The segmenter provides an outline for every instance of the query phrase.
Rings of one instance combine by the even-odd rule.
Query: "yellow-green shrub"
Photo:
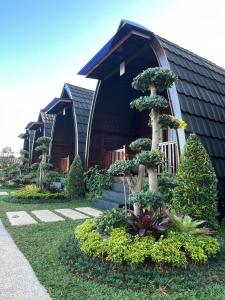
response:
[[[199,236],[188,234],[181,234],[177,232],[170,232],[169,236],[165,237],[162,237],[156,242],[153,237],[149,236],[142,237],[132,236],[126,232],[126,228],[116,228],[112,230],[108,239],[104,239],[102,235],[95,230],[96,224],[96,219],[89,219],[75,229],[75,236],[79,243],[81,250],[86,253],[95,257],[104,255],[107,261],[117,264],[124,264],[124,263],[136,265],[143,263],[148,258],[155,262],[155,263],[168,264],[179,267],[186,267],[189,261],[198,262],[204,262],[217,253],[220,247],[219,242],[215,238],[208,236]]]
[[[194,262],[206,262],[209,258],[217,253],[220,247],[219,243],[215,238],[207,236],[197,236],[185,234],[179,234],[175,233],[166,238],[162,238],[157,242],[153,245],[151,252],[151,257],[154,262],[159,263],[165,263],[180,267],[186,267],[188,263],[188,259]]]
[[[103,239],[100,233],[94,231],[95,221],[95,219],[90,219],[88,220],[87,220],[75,229],[75,235],[76,237],[79,241],[81,250],[88,254],[92,256],[101,256],[105,251],[106,242]]]
[[[125,257],[127,249],[132,241],[128,233],[127,234],[124,228],[116,228],[111,231],[111,234],[107,241],[106,252],[107,250],[107,260],[113,262],[117,264],[121,264],[125,261]]]
[[[150,257],[151,250],[155,242],[154,238],[150,236],[141,237],[137,236],[138,237],[135,237],[129,245],[125,253],[125,259],[128,264],[139,264],[144,262],[146,258]]]

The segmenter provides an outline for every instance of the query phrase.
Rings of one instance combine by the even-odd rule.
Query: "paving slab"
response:
[[[55,209],[55,211],[59,213],[68,218],[75,220],[84,219],[88,218],[90,217],[79,212],[72,209],[68,209],[66,208],[64,209]]]
[[[40,283],[37,278],[28,261],[20,251],[6,230],[1,221],[0,222],[0,299],[3,300],[51,300],[50,296],[45,289]]]
[[[39,219],[44,222],[51,222],[64,221],[65,219],[60,216],[57,215],[49,210],[33,210],[32,213],[33,214]]]
[[[97,217],[101,216],[102,212],[102,211],[89,207],[78,207],[80,208],[75,208],[75,210],[79,211],[85,214],[92,216]]]
[[[0,192],[0,196],[8,196],[9,195],[8,192]]]
[[[22,211],[14,211],[12,212],[6,212],[6,214],[12,226],[22,226],[26,225],[35,224],[38,222],[27,213],[28,212]]]

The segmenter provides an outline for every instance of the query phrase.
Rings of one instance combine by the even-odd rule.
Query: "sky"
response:
[[[60,96],[64,82],[92,89],[96,87],[96,81],[76,75],[78,72],[115,33],[121,19],[126,19],[140,24],[148,28],[155,33],[225,68],[225,0],[208,1],[198,0],[117,0],[110,1],[100,0],[40,0],[36,1],[24,0],[0,0],[0,135],[0,150],[5,146],[11,146],[16,153],[22,148],[23,142],[18,136],[24,129],[28,122],[37,120],[40,109],[45,107],[53,98]]]

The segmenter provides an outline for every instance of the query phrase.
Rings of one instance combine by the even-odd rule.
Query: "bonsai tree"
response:
[[[68,195],[70,198],[78,197],[82,197],[85,195],[85,191],[84,172],[81,160],[79,155],[76,155],[70,168],[70,169],[66,186],[66,190]]]
[[[155,193],[159,193],[159,189],[157,171],[158,166],[163,162],[163,153],[159,150],[160,132],[160,128],[168,127],[176,129],[185,126],[184,122],[168,114],[162,114],[162,111],[166,109],[169,105],[167,99],[157,94],[157,92],[162,92],[171,86],[177,78],[176,74],[169,70],[158,67],[153,68],[148,68],[133,79],[132,86],[134,89],[149,93],[149,95],[139,97],[131,102],[130,106],[140,111],[149,110],[149,125],[152,129],[152,140],[141,138],[131,143],[130,148],[134,151],[139,152],[133,160],[127,161],[116,162],[115,165],[110,168],[111,173],[114,175],[123,173],[127,178],[128,184],[132,193],[136,194],[132,196],[134,207],[134,214],[139,216],[141,205],[141,193],[145,171],[146,168],[149,180],[149,200],[157,198],[159,203],[159,198],[163,199],[162,194],[153,194]],[[138,165],[138,174],[137,179],[135,183],[131,176],[134,165]],[[144,198],[146,199],[146,193]]]
[[[184,148],[184,150],[176,177],[177,177],[178,185],[173,191],[172,206],[174,210],[183,213],[188,213],[192,218],[207,220],[211,225],[215,225],[217,213],[217,182],[216,175],[209,157],[203,145],[195,134],[191,134],[188,138]]]
[[[51,167],[51,164],[49,164],[49,147],[51,140],[49,137],[41,137],[37,139],[36,142],[38,145],[35,149],[36,151],[41,152],[40,158],[40,162],[38,165],[38,172],[39,184],[42,189],[45,181],[48,169]]]

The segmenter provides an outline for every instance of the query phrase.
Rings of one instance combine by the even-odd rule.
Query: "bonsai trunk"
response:
[[[148,174],[149,184],[149,189],[154,192],[158,192],[159,190],[158,185],[157,170],[157,169],[150,168],[147,170]]]
[[[159,149],[160,131],[160,125],[159,121],[160,115],[159,111],[155,109],[152,109],[150,113],[150,116],[152,128],[152,142],[151,151],[153,150],[157,150]],[[157,168],[153,167],[155,168],[150,168],[146,171],[148,171],[149,185],[149,189],[153,191],[154,192],[158,192],[159,188],[158,187]],[[156,89],[154,85],[151,85],[150,88],[151,96],[155,96],[156,94]]]

